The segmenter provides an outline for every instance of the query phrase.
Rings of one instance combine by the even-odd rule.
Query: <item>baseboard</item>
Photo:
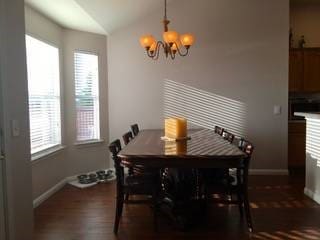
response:
[[[44,193],[42,194],[33,201],[33,207],[35,208],[37,207],[46,200],[50,197],[55,193],[65,186],[68,181],[67,182],[67,178],[66,178],[62,180],[54,186]]]
[[[319,204],[320,204],[320,194],[318,193],[316,193],[307,188],[304,188],[304,194],[306,195],[312,199]]]
[[[249,172],[250,175],[280,175],[285,176],[289,175],[289,173],[288,169],[250,169]]]

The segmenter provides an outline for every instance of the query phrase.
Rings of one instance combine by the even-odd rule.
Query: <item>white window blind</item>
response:
[[[31,154],[36,153],[41,151],[61,144],[61,124],[60,101],[60,88],[59,55],[59,49],[55,47],[27,35],[26,38],[27,63],[28,77],[29,103],[30,129],[31,147]]]
[[[99,81],[98,60],[98,56],[93,54],[86,53],[80,52],[75,52],[74,57],[75,79],[75,89],[76,111],[77,141],[85,141],[96,140],[100,138],[99,96]]]

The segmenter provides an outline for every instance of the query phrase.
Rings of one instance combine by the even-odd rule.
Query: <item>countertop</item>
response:
[[[302,116],[306,118],[319,119],[320,119],[320,112],[295,112],[294,115],[297,116]]]

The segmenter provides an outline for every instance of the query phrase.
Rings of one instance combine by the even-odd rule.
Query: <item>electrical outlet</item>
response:
[[[17,120],[12,120],[12,135],[13,137],[17,137],[20,136],[20,130],[19,121]]]

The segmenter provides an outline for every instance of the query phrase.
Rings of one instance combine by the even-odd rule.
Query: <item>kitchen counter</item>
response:
[[[306,180],[304,192],[305,194],[320,204],[320,113],[318,112],[313,113],[307,112],[297,112],[293,114],[296,116],[301,116],[305,117],[306,121]]]
[[[320,119],[320,112],[295,112],[294,115],[296,116],[305,117],[306,119],[310,118],[311,119]]]

